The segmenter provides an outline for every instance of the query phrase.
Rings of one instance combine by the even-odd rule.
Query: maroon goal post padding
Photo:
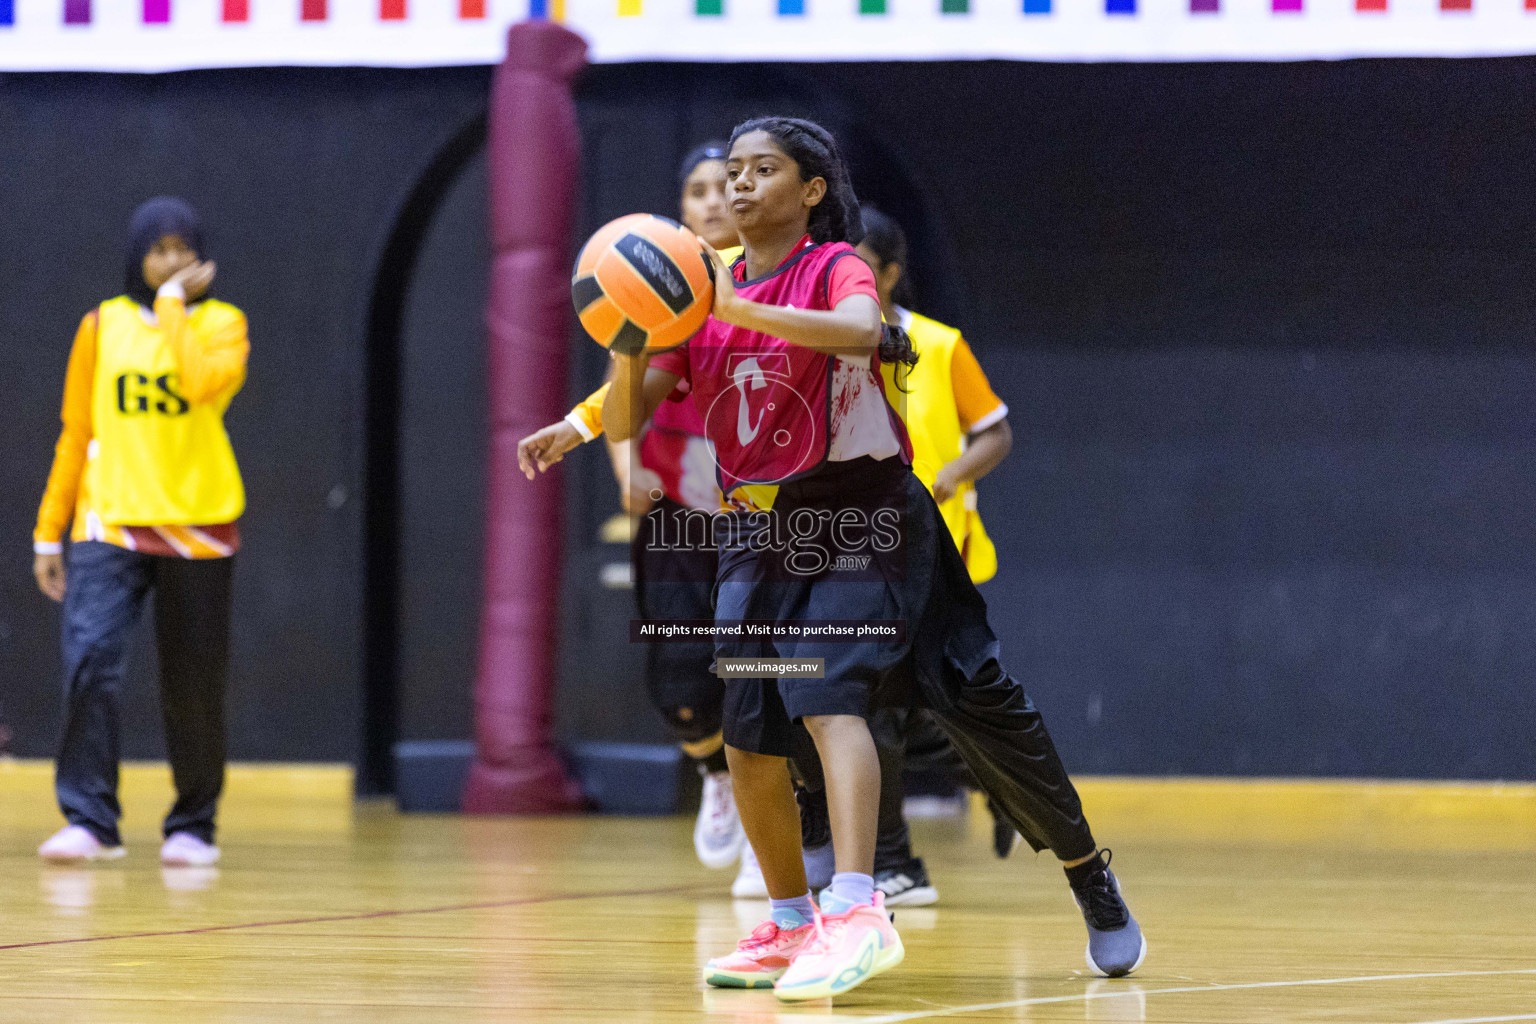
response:
[[[580,809],[583,797],[554,751],[552,736],[562,524],[562,496],[558,474],[543,474],[530,484],[517,469],[517,440],[565,414],[570,329],[569,250],[578,185],[580,145],[571,81],[586,64],[587,46],[581,37],[549,21],[529,21],[510,28],[506,58],[494,74],[488,116],[489,231],[493,258],[487,305],[489,436],[483,592],[475,699],[476,752],[463,795],[463,810],[472,813],[543,813]]]

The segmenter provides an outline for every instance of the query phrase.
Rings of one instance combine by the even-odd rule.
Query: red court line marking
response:
[[[292,938],[377,940],[462,942],[525,942],[538,940],[542,936],[454,935],[441,935],[426,933],[404,933],[400,934],[336,932],[279,932],[266,934],[273,937]],[[651,938],[627,939],[623,938],[560,938],[561,943],[672,945],[694,945],[695,939],[660,940]]]
[[[515,899],[412,909],[376,911],[364,913],[322,916],[183,929],[35,941],[0,945],[0,951],[64,945],[146,938],[186,936],[230,931],[366,920],[490,909],[573,900],[658,895],[694,891],[700,887],[693,885],[681,885],[662,888],[555,894]]]

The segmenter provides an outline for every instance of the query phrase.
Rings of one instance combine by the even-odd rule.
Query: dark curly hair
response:
[[[781,150],[798,164],[801,182],[821,176],[827,183],[826,193],[810,213],[807,232],[815,243],[843,242],[856,246],[865,236],[859,205],[848,171],[832,134],[820,125],[805,119],[775,116],[750,119],[736,126],[729,141],[732,147],[743,135],[760,131],[772,137]],[[909,337],[898,325],[886,324],[879,347],[879,357],[882,363],[915,365],[917,358]]]

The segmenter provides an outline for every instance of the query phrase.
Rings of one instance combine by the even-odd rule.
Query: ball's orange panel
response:
[[[702,296],[712,304],[713,300],[713,282],[708,269],[708,259],[699,247],[694,247],[691,252],[676,257],[677,264],[689,282],[696,296]]]
[[[650,214],[630,214],[612,221],[597,230],[583,247],[577,262],[575,276],[582,276],[593,272],[601,257],[617,239],[632,230],[656,222]]]
[[[703,324],[708,316],[711,305],[697,301],[673,321],[670,325],[652,332],[647,344],[649,350],[661,350],[675,347],[689,340]]]
[[[583,327],[594,340],[607,347],[625,320],[624,314],[605,296],[595,302],[585,310],[580,319]]]
[[[608,298],[643,329],[650,331],[670,323],[674,316],[671,310],[651,288],[626,259],[615,250],[608,249],[596,266],[596,277]]]

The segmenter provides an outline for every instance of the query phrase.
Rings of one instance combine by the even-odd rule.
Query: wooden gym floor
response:
[[[940,906],[896,912],[908,953],[904,966],[835,1002],[783,1008],[769,993],[706,990],[697,969],[759,919],[764,907],[728,899],[729,872],[706,872],[693,859],[689,819],[402,817],[383,805],[351,807],[345,771],[296,767],[236,770],[225,807],[224,862],[217,869],[164,871],[156,863],[155,819],[168,792],[162,767],[137,767],[124,778],[130,857],[113,865],[71,871],[40,866],[32,850],[58,823],[49,803],[46,765],[0,764],[0,1022],[496,1022],[853,1021],[1376,1022],[1394,1024],[1536,1020],[1536,788],[1179,781],[1085,780],[1083,796],[1151,942],[1147,963],[1132,980],[1092,979],[1081,960],[1085,932],[1057,867],[1022,850],[1004,863],[991,856],[987,814],[915,823],[915,840],[942,893]]]

